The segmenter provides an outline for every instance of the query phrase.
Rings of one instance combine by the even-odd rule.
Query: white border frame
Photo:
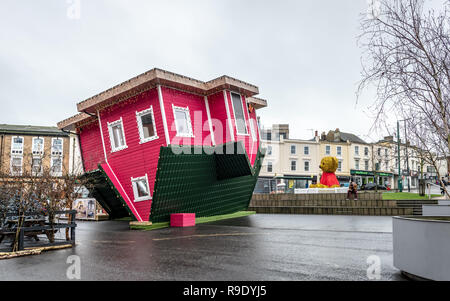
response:
[[[13,176],[22,176],[23,172],[23,156],[21,155],[12,155],[10,159],[10,174]],[[13,172],[13,159],[20,159],[21,161],[20,172]]]
[[[176,106],[172,104],[172,107],[174,119],[176,130],[176,136],[179,137],[194,138],[192,123],[190,115],[190,111],[188,106],[186,107],[182,107]],[[188,125],[188,134],[182,134],[178,133],[178,124],[175,112],[176,110],[180,110],[185,112],[186,114]]]
[[[32,153],[33,157],[42,156],[44,154],[45,144],[45,137],[41,137],[37,136],[39,137],[33,137],[32,140]],[[40,150],[35,150],[35,140],[38,140],[36,139],[41,139],[43,143],[42,144],[42,149]]]
[[[234,121],[236,129],[236,135],[239,136],[248,136],[250,135],[249,132],[247,120],[245,114],[245,110],[243,102],[242,95],[238,93],[230,91],[230,95],[233,112]],[[243,116],[245,125],[246,133],[239,133],[237,125],[236,113],[233,101],[233,94],[238,95],[240,99],[241,106],[243,110]]]
[[[50,171],[51,175],[57,177],[61,177],[63,173],[63,156],[61,155],[59,156],[51,156],[50,161]],[[55,159],[59,159],[61,163],[60,162],[61,167],[61,171],[57,172],[54,172],[53,169],[54,164],[53,163]]]
[[[51,150],[51,154],[52,158],[54,156],[61,156],[62,158],[64,151],[64,139],[59,137],[54,137],[53,139],[52,137],[50,149]],[[56,140],[61,140],[62,144],[61,142],[61,152],[59,153],[53,152],[53,141],[55,141]]]
[[[297,145],[295,144],[290,144],[289,152],[290,156],[295,156],[299,155],[297,153]],[[296,148],[295,149],[295,151],[296,152],[292,153],[292,147]]]
[[[12,136],[11,139],[11,156],[23,156],[24,152],[24,147],[25,141],[23,136]],[[22,140],[22,150],[21,148],[20,153],[13,153],[13,150],[15,151],[19,151],[18,150],[14,150],[13,148],[14,144],[14,138],[21,138]]]
[[[290,165],[289,170],[292,172],[297,172],[298,170],[298,160],[294,159],[291,159],[290,161]],[[295,162],[295,170],[292,169],[292,163]]]
[[[34,155],[31,159],[31,174],[35,176],[42,176],[43,174],[43,158],[40,156]],[[33,161],[35,160],[40,160],[40,171],[38,172],[36,172],[32,169],[34,168]]]
[[[133,192],[134,198],[134,202],[141,202],[145,201],[152,200],[152,197],[149,185],[148,176],[146,173],[145,176],[134,178],[132,176],[131,181]],[[142,197],[138,197],[138,193],[136,183],[136,182],[144,180],[145,180],[147,185],[147,189],[150,195]]]
[[[332,151],[331,146],[332,145],[325,145],[325,156],[331,156]],[[329,147],[330,151],[331,152],[327,153],[327,147]]]
[[[153,107],[151,105],[149,108],[142,111],[137,111],[136,113],[137,125],[139,133],[140,139],[140,144],[142,144],[159,139],[157,132],[154,115]],[[154,130],[154,135],[145,139],[144,135],[142,120],[142,117],[149,114],[150,113],[152,117],[153,128]]]
[[[120,119],[110,123],[109,122],[107,123],[108,127],[108,131],[111,145],[111,153],[117,152],[128,148],[126,141],[126,138],[124,129],[123,118],[121,117]],[[124,145],[116,148],[114,145],[114,141],[113,136],[112,127],[117,125],[120,124],[121,126],[124,143]]]

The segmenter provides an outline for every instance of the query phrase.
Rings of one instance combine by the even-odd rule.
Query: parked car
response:
[[[374,183],[369,183],[367,184],[362,186],[361,189],[361,190],[370,191],[376,190],[376,188],[379,190],[387,190],[387,188],[385,186],[381,185],[377,185]]]

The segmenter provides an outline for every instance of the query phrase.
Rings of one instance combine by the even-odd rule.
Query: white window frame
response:
[[[36,155],[32,157],[31,171],[34,176],[41,176],[43,173],[43,160],[42,156],[36,156]],[[34,171],[34,168],[33,161],[39,159],[40,161],[40,170],[37,172]]]
[[[12,176],[21,176],[23,173],[23,156],[17,155],[13,155],[12,157],[11,155],[10,166],[10,172]],[[15,172],[13,169],[13,160],[15,159],[20,159],[21,163],[20,168],[20,172]]]
[[[33,137],[32,142],[32,152],[33,156],[42,156],[44,154],[45,142],[45,138],[43,137]],[[35,141],[38,139],[42,140],[42,145],[40,150],[39,148],[39,150],[35,148]],[[53,141],[52,142],[53,144]]]
[[[343,168],[343,161],[342,160],[338,160],[338,166],[337,170],[338,172],[342,172]]]
[[[152,199],[152,197],[149,185],[148,176],[146,173],[145,176],[135,178],[131,178],[132,187],[134,196],[134,202],[140,202],[147,201]],[[145,180],[147,184],[147,189],[149,193],[149,195],[147,196],[139,197],[139,196],[136,183],[143,180]]]
[[[61,177],[63,173],[63,156],[52,156],[51,158],[50,165],[51,175],[57,177]],[[60,161],[60,163],[61,171],[56,172],[54,171],[53,170],[54,164],[54,160],[56,160],[59,159]]]
[[[234,120],[236,129],[236,134],[240,136],[249,136],[249,133],[247,121],[245,111],[246,113],[244,106],[242,96],[241,94],[233,92],[230,91],[230,95],[233,111]],[[246,133],[239,133],[237,125],[236,113],[233,100],[233,94],[237,95],[240,97],[240,101],[243,111],[243,115]]]
[[[337,145],[336,150],[337,157],[342,157],[342,146],[338,146]]]
[[[61,157],[63,156],[64,148],[64,142],[63,138],[61,138],[55,137],[57,138],[52,138],[51,147],[51,155],[54,156],[61,156]],[[61,142],[61,151],[59,152],[54,152],[53,146],[54,144],[55,139],[56,140],[60,140]]]
[[[154,115],[153,108],[154,107],[150,106],[151,107],[145,110],[136,112],[136,116],[139,134],[140,136],[140,144],[143,144],[154,140],[159,139],[157,133]],[[152,118],[152,122],[154,131],[154,135],[150,137],[145,138],[144,135],[144,131],[142,121],[142,117],[149,114],[151,114]]]
[[[175,125],[177,134],[176,135],[177,137],[181,137],[194,138],[193,130],[192,126],[192,122],[191,120],[189,107],[182,107],[176,106],[172,104],[172,106],[174,118]],[[188,133],[178,133],[178,124],[176,116],[176,110],[184,111],[186,114],[186,116],[188,124]]]
[[[355,146],[354,148],[355,156],[359,156],[360,155],[359,152],[359,146]]]
[[[310,147],[308,146],[304,146],[304,155],[309,156],[310,154]]]
[[[298,163],[297,165],[297,160],[290,160],[290,171],[295,171],[293,172],[297,171],[297,167]],[[294,166],[295,164],[295,169],[293,169],[293,163],[295,163]]]
[[[267,148],[267,155],[270,156],[273,154],[273,149],[272,145],[268,145]]]
[[[110,123],[109,122],[107,123],[111,147],[111,151],[112,153],[120,151],[128,148],[126,141],[126,138],[124,129],[123,118],[121,117],[120,119]],[[121,124],[121,129],[123,137],[124,143],[124,145],[117,147],[115,147],[114,142],[114,138],[112,128],[117,125]]]
[[[20,136],[12,136],[11,141],[11,155],[14,156],[22,156],[24,151],[24,144],[25,142],[24,137]],[[14,140],[15,138],[19,138],[22,139],[22,148],[20,150],[16,149],[14,149]]]
[[[290,154],[292,155],[296,155],[297,153],[297,146],[295,145],[290,145]],[[294,152],[292,152],[292,151],[294,147]]]
[[[304,171],[306,172],[310,172],[311,166],[311,162],[308,160],[304,160]],[[308,168],[306,168],[306,164],[308,163]]]
[[[273,171],[273,162],[269,161],[267,163],[267,172],[272,173]],[[271,168],[270,172],[269,170],[269,165]]]
[[[331,155],[331,145],[326,145],[325,148],[325,155]],[[329,151],[326,150],[329,149]]]

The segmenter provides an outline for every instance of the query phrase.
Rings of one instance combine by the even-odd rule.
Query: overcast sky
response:
[[[369,92],[356,104],[356,90],[361,68],[361,50],[356,46],[360,15],[368,10],[367,0],[294,0],[290,1],[236,0],[168,0],[164,1],[140,0],[80,0],[81,10],[77,20],[76,0],[0,0],[0,123],[42,125],[52,125],[76,113],[76,103],[155,67],[206,81],[222,75],[228,75],[256,85],[260,88],[260,97],[268,100],[268,108],[258,111],[264,125],[269,126],[273,123],[290,123],[292,138],[310,138],[314,129],[320,132],[336,128],[361,135],[362,139],[367,139],[372,122],[366,113],[368,105],[373,102],[373,93]],[[371,133],[372,139],[380,137]]]

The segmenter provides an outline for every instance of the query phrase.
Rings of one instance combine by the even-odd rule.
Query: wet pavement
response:
[[[67,261],[68,256],[75,255],[79,256],[81,263],[81,280],[182,280],[186,281],[209,280],[231,281],[272,280],[367,280],[368,258],[374,255],[379,257],[381,264],[381,280],[404,280],[400,273],[392,264],[392,217],[352,216],[258,215],[241,218],[217,222],[184,229],[174,228],[146,232],[128,230],[128,222],[111,221],[101,222],[80,222],[76,232],[77,236],[77,244],[75,248],[44,253],[40,255],[0,261],[0,280],[67,280],[66,272],[70,265]]]

